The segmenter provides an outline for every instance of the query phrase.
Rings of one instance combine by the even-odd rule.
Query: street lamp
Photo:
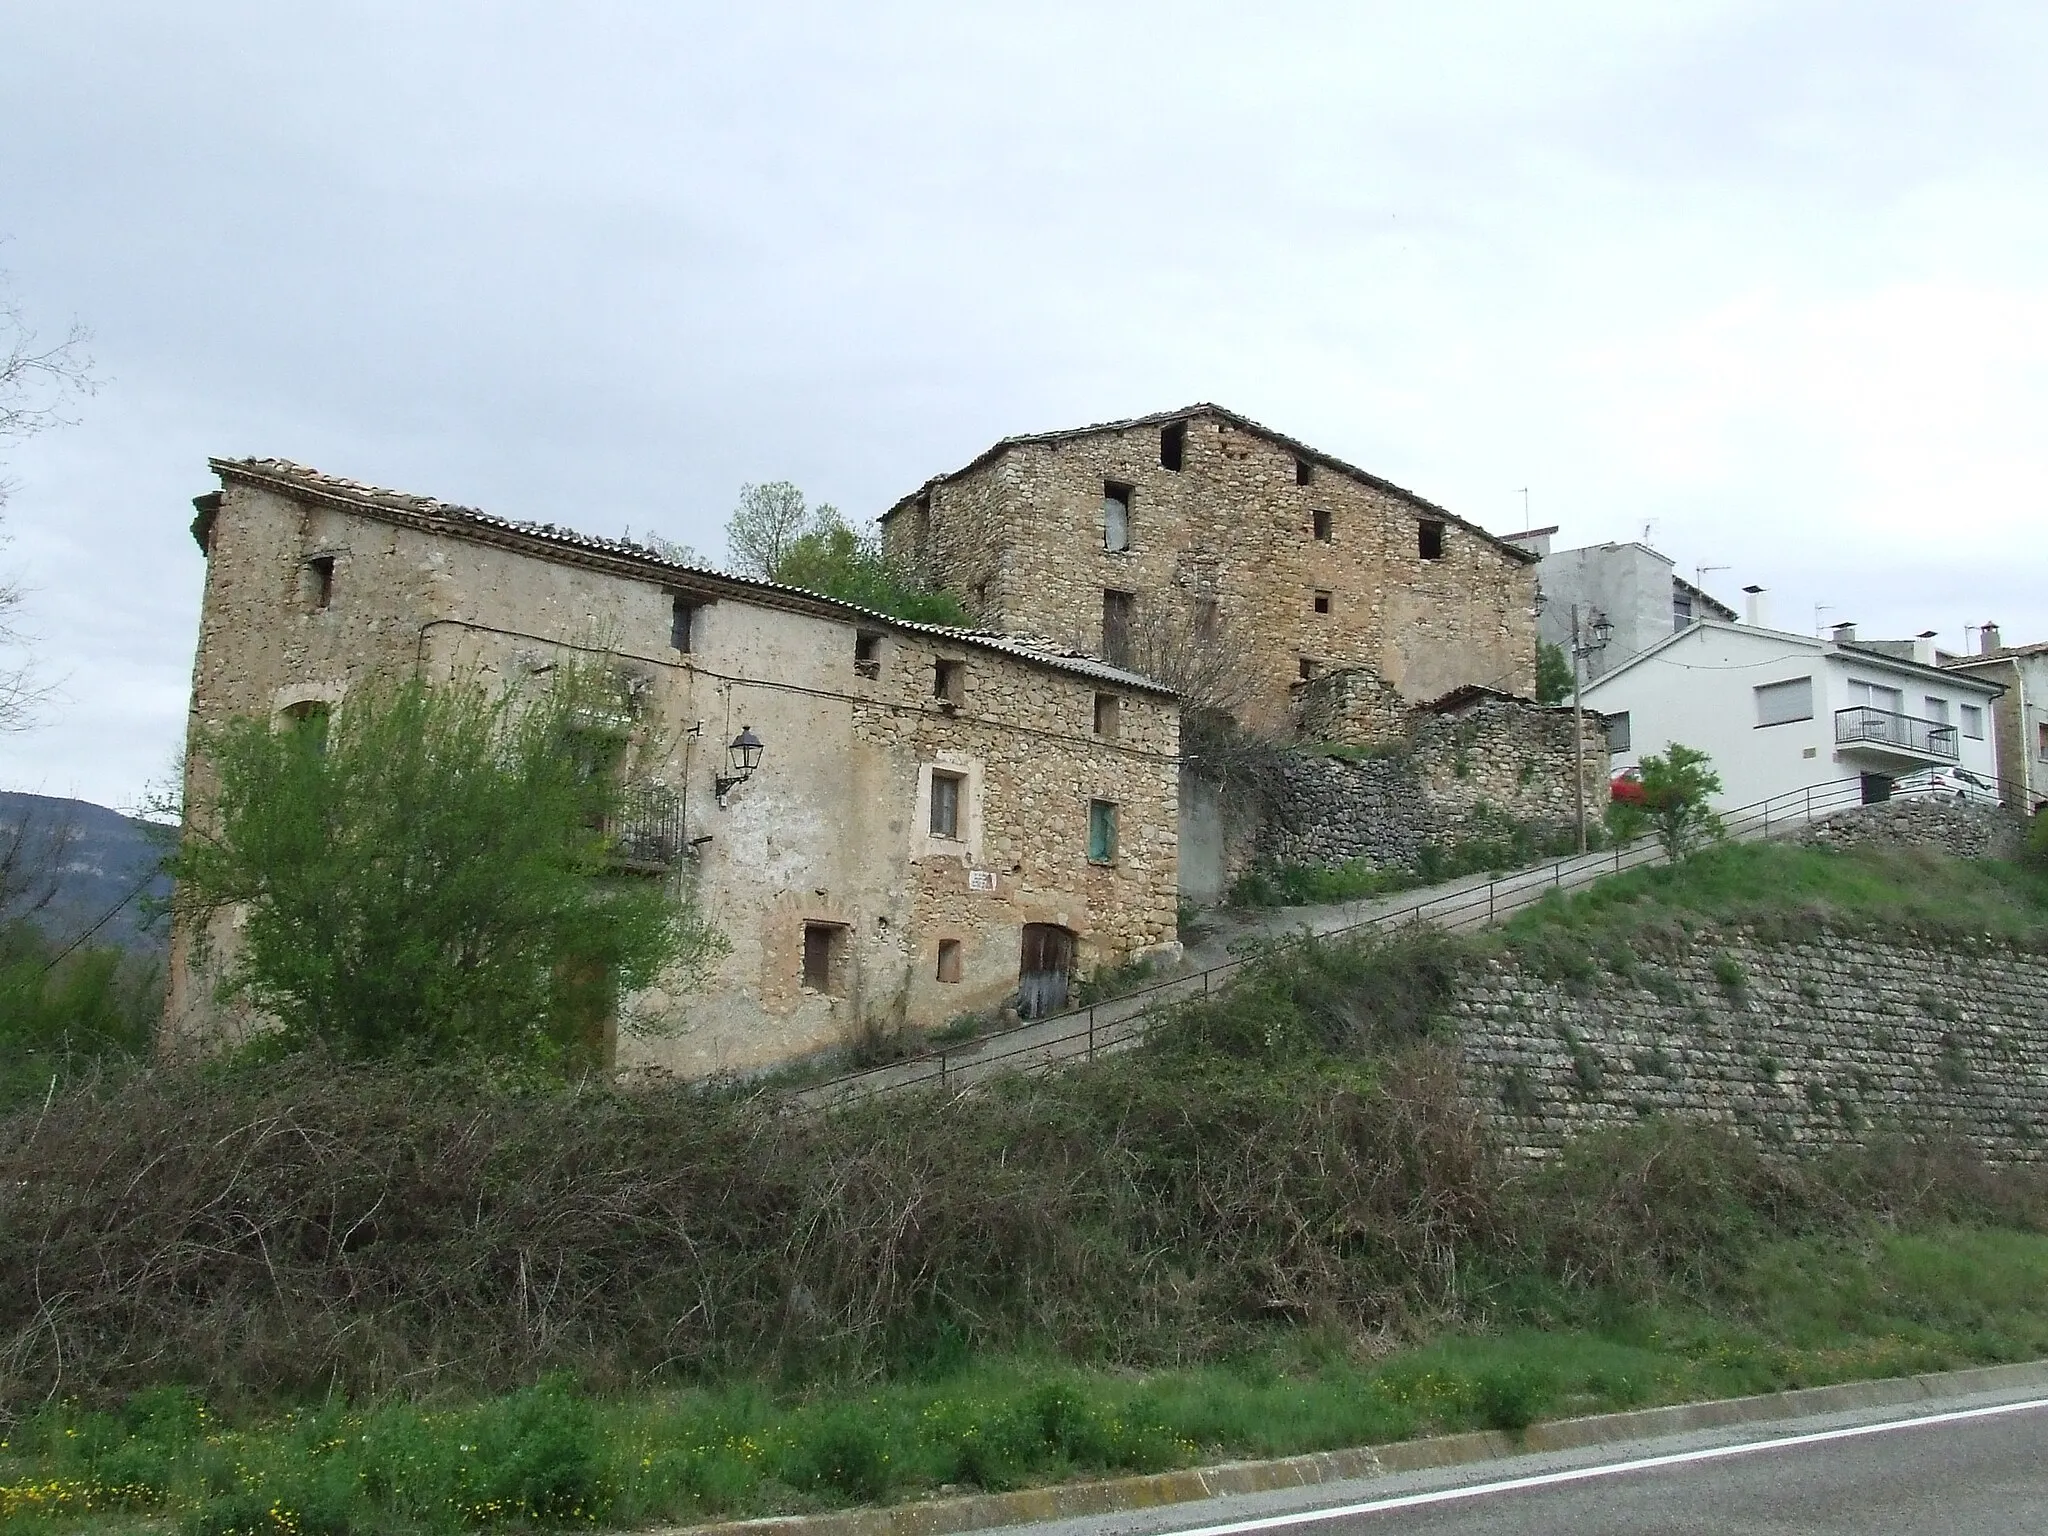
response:
[[[1587,852],[1584,719],[1582,696],[1584,661],[1605,648],[1612,638],[1613,627],[1603,612],[1594,609],[1589,623],[1582,626],[1580,605],[1574,602],[1571,607],[1570,651],[1573,671],[1574,734],[1576,767],[1575,788],[1577,847],[1580,854]]]
[[[751,726],[744,726],[740,734],[729,744],[728,752],[732,774],[714,776],[714,791],[721,804],[728,792],[749,779],[759,764],[764,751],[764,743],[752,730]]]

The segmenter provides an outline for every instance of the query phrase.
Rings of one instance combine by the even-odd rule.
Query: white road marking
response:
[[[1958,1410],[1841,1429],[1781,1437],[1421,1493],[1224,1524],[1172,1530],[1162,1536],[1236,1536],[1370,1514],[1464,1501],[1495,1494],[1582,1482],[1660,1468],[1729,1459],[1747,1455],[2048,1408],[2048,1397],[1969,1410]]]

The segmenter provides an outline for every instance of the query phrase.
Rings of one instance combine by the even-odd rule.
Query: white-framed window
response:
[[[1983,740],[1985,735],[1983,707],[1977,705],[1965,704],[1960,706],[1960,723],[1963,736],[1970,739]]]
[[[961,813],[965,775],[935,770],[931,775],[930,788],[929,833],[932,838],[960,841]]]
[[[1848,703],[1852,707],[1866,708],[1893,714],[1904,714],[1904,698],[1902,690],[1862,680],[1852,679],[1847,684]]]
[[[1949,724],[1949,700],[1934,696],[1923,696],[1923,718],[1941,725]]]
[[[1755,687],[1756,723],[1758,728],[1813,719],[1813,678],[1809,675]]]
[[[1631,725],[1629,712],[1624,711],[1604,716],[1607,746],[1611,753],[1625,753],[1631,750]]]

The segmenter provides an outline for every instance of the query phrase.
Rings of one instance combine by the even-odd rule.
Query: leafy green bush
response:
[[[584,1065],[599,1055],[611,1021],[630,1031],[642,1022],[619,1013],[620,996],[663,975],[692,977],[723,949],[722,939],[662,882],[616,875],[610,833],[627,814],[624,767],[634,736],[629,704],[612,678],[593,668],[559,667],[539,699],[488,693],[475,680],[433,688],[418,679],[360,685],[334,717],[275,730],[267,720],[243,718],[198,730],[192,748],[214,788],[170,861],[179,911],[203,944],[221,913],[239,909],[239,944],[221,987],[278,1022],[258,1043],[272,1052],[317,1044],[341,1058],[475,1057],[553,1067]]]

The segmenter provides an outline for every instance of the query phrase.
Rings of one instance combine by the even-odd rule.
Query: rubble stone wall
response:
[[[310,698],[341,706],[366,679],[420,669],[435,679],[474,677],[488,687],[543,683],[552,665],[597,657],[631,675],[637,706],[632,774],[679,796],[689,857],[674,874],[732,945],[707,987],[654,986],[628,1003],[653,1029],[620,1038],[621,1063],[692,1075],[757,1067],[844,1043],[865,1027],[935,1023],[998,1004],[1017,987],[1023,924],[1050,922],[1073,932],[1083,970],[1175,941],[1178,714],[1172,700],[922,631],[726,595],[698,603],[684,650],[672,645],[673,590],[662,572],[612,568],[392,521],[329,499],[230,480],[213,521],[191,709],[195,729],[236,716],[267,718]],[[203,956],[192,932],[174,932],[166,1040],[208,1040],[262,1026],[214,1003],[214,984],[235,953],[235,925],[224,916]],[[728,771],[724,744],[746,724],[768,745],[758,771],[719,800],[713,780]],[[828,988],[804,984],[805,924],[834,926],[844,956]],[[957,839],[932,837],[929,794],[933,772],[958,774],[966,786]],[[1116,804],[1119,838],[1113,860],[1089,861],[1088,815],[1095,798]],[[211,796],[208,765],[198,756],[188,765],[187,814],[203,824]],[[311,558],[334,560],[329,602],[308,594],[304,572]],[[935,668],[942,658],[965,668],[957,700],[939,698]],[[959,980],[939,980],[938,945],[959,941]],[[1097,733],[1097,698],[1114,694],[1114,730]]]
[[[1209,603],[1223,643],[1241,651],[1253,690],[1240,718],[1264,729],[1285,727],[1294,684],[1331,666],[1369,666],[1412,702],[1438,697],[1467,682],[1532,695],[1535,663],[1534,573],[1518,554],[1456,522],[1443,521],[1440,557],[1423,558],[1420,526],[1440,516],[1408,497],[1315,461],[1300,485],[1294,449],[1222,417],[1201,412],[1187,418],[1181,469],[1163,467],[1159,424],[1005,446],[972,470],[933,484],[888,515],[887,547],[964,597],[984,624],[1045,635],[1078,649],[1101,653],[1104,590],[1135,593],[1141,626],[1161,607],[1185,629]],[[1105,548],[1103,500],[1108,481],[1131,487],[1129,548]],[[1317,537],[1317,513],[1327,514],[1327,538]]]
[[[1700,940],[1687,957],[1665,963],[1642,960],[1631,977],[1607,975],[1575,988],[1498,961],[1463,984],[1453,1014],[1468,1092],[1520,1155],[1553,1157],[1569,1135],[1658,1113],[1692,1116],[1741,1127],[1775,1144],[1808,1148],[1853,1141],[1881,1131],[1964,1137],[1994,1159],[2027,1163],[2048,1156],[2048,957],[1987,941],[1955,948],[1909,939],[1815,934],[1811,942],[1768,943],[1738,932]]]
[[[1931,795],[1919,795],[1851,808],[1818,821],[1797,834],[1796,840],[1813,846],[1844,848],[1879,846],[1928,848],[1959,857],[2010,859],[2019,856],[2026,838],[2026,823],[2015,813],[1999,807]]]

